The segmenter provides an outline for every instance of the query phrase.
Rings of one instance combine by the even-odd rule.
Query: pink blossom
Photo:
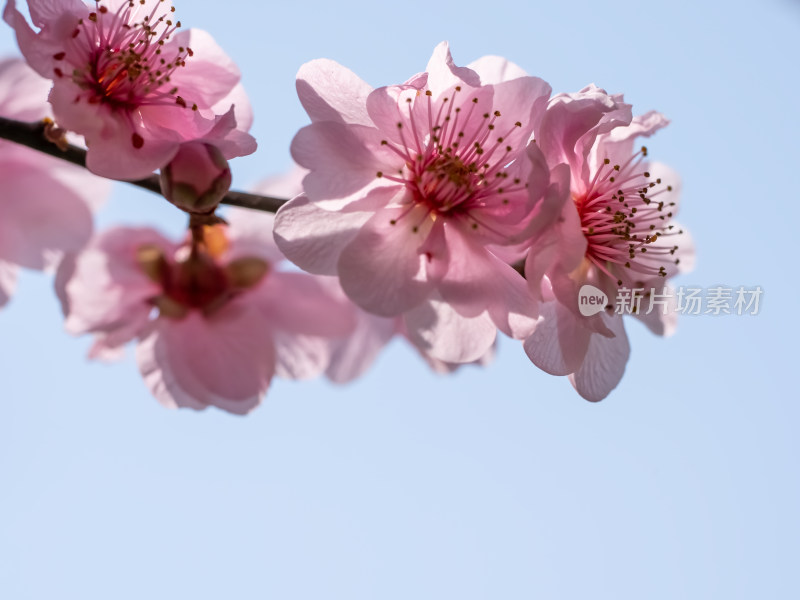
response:
[[[526,263],[526,275],[535,292],[544,300],[536,330],[523,344],[529,357],[539,367],[553,375],[567,375],[579,393],[588,400],[600,401],[620,382],[630,351],[621,315],[613,310],[618,290],[636,288],[661,293],[668,278],[691,267],[694,251],[689,237],[673,219],[677,211],[679,181],[675,173],[663,165],[648,162],[646,147],[634,148],[636,137],[649,136],[669,122],[656,111],[632,118],[630,104],[591,85],[578,93],[554,96],[540,125],[537,142],[551,165],[569,165],[569,178],[563,181],[562,192],[546,198],[539,214],[546,220],[532,240]],[[606,311],[586,318],[578,308],[579,289],[589,283],[605,293],[610,303]],[[675,325],[674,311],[664,315],[659,308],[648,315],[635,315],[660,336],[671,333]]]
[[[402,84],[373,90],[350,71],[330,60],[317,60],[302,66],[298,75],[298,94],[313,123],[299,132],[291,145],[295,160],[310,171],[303,181],[305,192],[278,211],[275,239],[288,258],[311,273],[338,275],[345,293],[366,311],[388,317],[403,315],[410,339],[424,343],[430,356],[449,362],[470,362],[483,356],[493,344],[497,327],[510,336],[526,337],[536,318],[536,306],[519,274],[489,250],[489,246],[515,244],[526,237],[536,203],[549,182],[546,164],[528,159],[539,150],[525,147],[549,96],[550,86],[538,78],[525,76],[501,59],[484,59],[471,68],[455,66],[446,43],[437,46],[425,72]]]
[[[174,9],[168,0],[97,0],[91,8],[81,0],[28,0],[31,19],[38,31],[31,28],[16,7],[16,0],[7,0],[3,18],[15,29],[19,46],[28,62],[41,76],[54,80],[50,98],[55,117],[60,126],[83,135],[89,148],[87,163],[89,169],[102,176],[119,179],[139,179],[169,162],[182,142],[194,140],[208,141],[219,147],[227,159],[255,151],[255,141],[246,133],[252,120],[249,103],[239,83],[240,76],[237,68],[207,33],[199,30],[178,31],[181,25],[174,17]]]
[[[258,405],[274,374],[290,378],[309,378],[323,373],[330,361],[329,338],[349,335],[354,325],[353,312],[310,275],[276,270],[282,258],[271,239],[272,215],[247,211],[231,211],[230,226],[215,225],[196,230],[192,240],[174,244],[150,228],[114,228],[95,238],[75,262],[74,274],[65,287],[70,309],[66,324],[70,333],[95,333],[96,340],[89,356],[97,358],[113,357],[129,340],[138,339],[136,355],[140,371],[151,393],[165,406],[201,409],[211,405],[236,414],[245,414]]]
[[[0,181],[4,182],[0,196],[0,306],[6,303],[13,291],[17,266],[35,269],[53,268],[64,254],[77,251],[88,241],[92,231],[92,217],[91,208],[103,201],[109,190],[108,182],[92,176],[85,170],[17,144],[0,140]],[[6,117],[30,121],[46,117],[49,109],[46,100],[49,82],[40,77],[20,59],[0,60],[0,114]]]

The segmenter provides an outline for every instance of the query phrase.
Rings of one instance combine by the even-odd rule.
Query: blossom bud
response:
[[[228,164],[218,147],[199,141],[182,143],[177,153],[170,163],[161,169],[161,188],[163,196],[180,209],[193,214],[207,214],[212,213],[229,189],[232,179]]]

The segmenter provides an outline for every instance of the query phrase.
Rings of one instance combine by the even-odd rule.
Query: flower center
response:
[[[573,197],[580,216],[582,229],[588,243],[586,258],[619,285],[623,285],[623,278],[633,280],[637,286],[643,284],[643,280],[658,276],[663,278],[668,275],[666,267],[680,262],[674,256],[679,246],[670,243],[670,238],[683,232],[674,230],[671,220],[675,203],[657,199],[661,195],[672,190],[672,186],[662,183],[660,178],[653,180],[641,161],[648,155],[645,146],[623,165],[613,164],[606,158],[595,174],[587,190]]]
[[[64,50],[53,56],[58,61],[64,61],[64,69],[60,66],[54,69],[55,75],[61,79],[69,71],[72,81],[82,89],[75,101],[83,99],[94,104],[103,103],[126,113],[146,105],[178,105],[184,107],[190,106],[178,93],[178,88],[170,84],[171,77],[178,68],[185,66],[185,60],[194,54],[190,48],[165,46],[173,33],[181,26],[181,22],[173,22],[171,16],[175,9],[171,6],[168,11],[162,6],[164,0],[157,2],[149,13],[134,21],[146,0],[132,0],[121,5],[115,13],[111,13],[99,0],[95,0],[98,8],[87,17],[79,19]],[[133,147],[140,148],[145,141],[135,132],[132,137]]]
[[[240,258],[222,266],[218,259],[227,248],[227,239],[220,226],[203,227],[202,239],[182,245],[172,256],[166,255],[162,249],[152,244],[143,245],[137,249],[136,259],[140,269],[153,281],[161,286],[161,293],[151,300],[162,316],[181,319],[191,310],[199,310],[206,315],[213,313],[238,294],[257,285],[267,274],[269,266],[264,260],[253,257]]]
[[[435,216],[469,215],[475,229],[479,225],[473,210],[497,203],[509,204],[508,194],[524,190],[527,184],[522,184],[519,178],[510,177],[509,167],[518,154],[506,141],[507,137],[523,124],[517,121],[512,124],[496,110],[487,112],[481,108],[478,96],[470,98],[462,92],[462,86],[456,86],[450,95],[435,101],[430,90],[418,91],[415,98],[407,97],[405,101],[408,107],[408,123],[396,123],[399,142],[385,140],[381,142],[404,160],[404,166],[396,175],[378,171],[378,176],[403,184],[410,191],[411,205],[409,209],[421,205],[427,209],[427,214]],[[415,106],[423,92],[427,106]],[[504,126],[507,131],[498,131],[498,126]],[[506,184],[509,177],[514,185]]]

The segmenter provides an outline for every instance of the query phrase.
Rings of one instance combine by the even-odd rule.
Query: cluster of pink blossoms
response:
[[[550,86],[502,58],[488,56],[466,67],[456,67],[444,42],[436,48],[425,71],[402,84],[373,90],[350,71],[330,60],[315,60],[301,67],[296,88],[312,122],[298,133],[291,146],[294,159],[309,171],[303,181],[304,192],[279,210],[274,237],[288,258],[310,273],[339,276],[344,292],[365,311],[401,319],[410,339],[436,359],[457,363],[477,359],[491,347],[497,330],[522,341],[533,363],[553,375],[567,375],[581,396],[594,402],[603,398],[620,382],[630,352],[621,317],[611,308],[587,318],[578,311],[579,288],[589,283],[614,298],[619,287],[663,289],[665,280],[690,264],[693,253],[688,236],[672,221],[677,209],[677,177],[663,166],[647,163],[645,147],[634,149],[635,138],[650,135],[668,122],[656,112],[635,117],[623,98],[590,85],[576,94],[551,95]],[[657,312],[638,316],[658,335],[672,332],[674,316]]]
[[[296,90],[312,122],[297,133],[290,150],[300,167],[290,175],[266,181],[258,191],[292,198],[274,215],[240,210],[219,217],[214,213],[232,181],[227,159],[254,152],[256,143],[247,132],[253,117],[235,65],[205,32],[181,29],[169,0],[28,0],[31,26],[10,0],[3,11],[30,66],[53,83],[48,96],[57,126],[83,137],[89,170],[102,177],[135,180],[160,169],[163,196],[191,216],[186,237],[172,242],[152,228],[115,227],[90,239],[90,200],[99,194],[82,182],[77,193],[50,160],[5,142],[0,147],[0,168],[9,175],[0,207],[0,302],[10,293],[10,263],[42,268],[48,250],[59,268],[56,285],[71,333],[94,335],[91,357],[109,359],[136,339],[136,359],[147,387],[162,404],[200,409],[210,405],[241,415],[257,406],[275,375],[299,380],[324,374],[341,383],[362,374],[392,337],[401,336],[437,371],[448,372],[465,363],[486,364],[493,356],[498,331],[521,342],[533,363],[550,374],[567,375],[579,394],[592,402],[604,398],[620,381],[630,352],[621,316],[610,306],[587,318],[578,310],[579,289],[589,284],[613,299],[620,288],[663,289],[668,278],[690,266],[693,253],[689,237],[675,222],[678,182],[673,171],[647,160],[647,150],[637,142],[668,123],[658,112],[635,117],[623,98],[592,86],[573,94],[551,95],[551,86],[502,58],[487,56],[465,67],[455,66],[446,43],[437,45],[425,71],[401,84],[374,89],[333,60],[316,60],[300,67]],[[29,121],[45,115],[19,108],[35,93],[40,110],[48,85],[19,62],[0,63],[0,115]],[[674,316],[658,311],[636,317],[661,336],[674,330]],[[42,201],[15,202],[8,190],[42,191]],[[281,269],[284,256],[308,273]]]

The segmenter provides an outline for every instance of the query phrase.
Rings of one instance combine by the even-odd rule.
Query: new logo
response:
[[[591,316],[603,311],[609,303],[607,295],[601,290],[592,285],[586,284],[580,288],[578,296],[578,307],[581,314],[587,317]]]

